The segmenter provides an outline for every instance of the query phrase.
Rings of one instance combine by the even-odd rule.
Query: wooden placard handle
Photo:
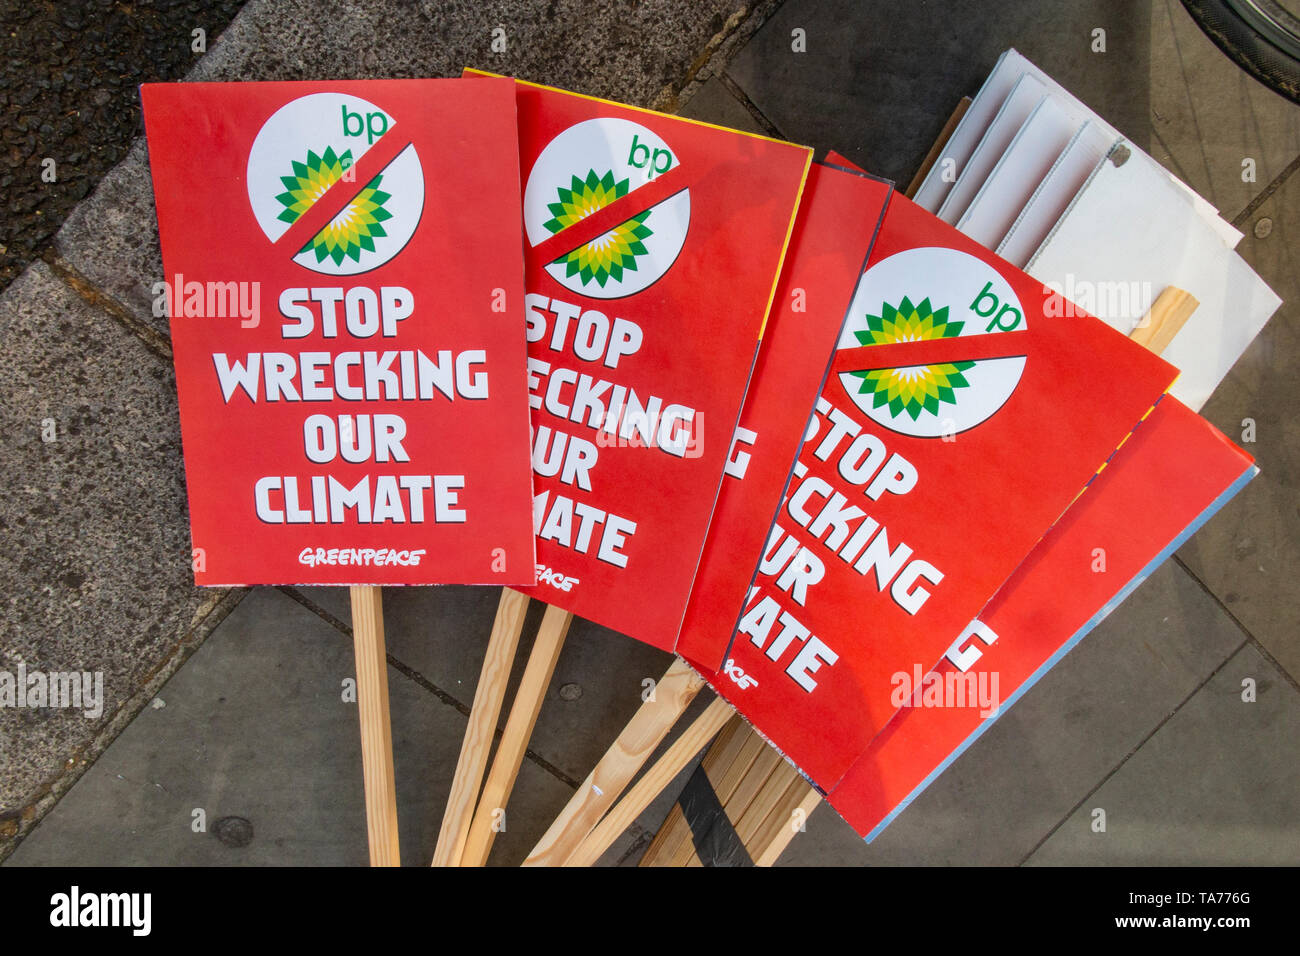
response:
[[[701,770],[707,777],[720,803],[725,807],[746,773],[767,746],[757,734],[753,732],[740,716],[736,715],[730,719],[707,752],[701,764]],[[679,804],[674,806],[639,863],[640,867],[663,866],[684,866],[694,850],[690,829]]]
[[[1131,339],[1157,355],[1163,352],[1199,305],[1199,301],[1188,292],[1173,286],[1168,286],[1160,294],[1130,334]]]
[[[716,697],[709,705],[669,747],[664,753],[597,825],[563,864],[567,866],[589,866],[594,864],[610,845],[718,733],[735,712],[734,708],[721,697]]]
[[[788,790],[764,827],[756,836],[749,851],[756,866],[763,867],[772,866],[797,833],[802,832],[802,823],[820,803],[823,797],[801,777]]]
[[[777,859],[803,822],[820,801],[820,796],[798,772],[737,715],[724,729],[706,755],[701,768],[753,864],[768,867]],[[674,807],[641,861],[640,866],[701,866],[702,862],[696,852],[691,828],[678,806]]]
[[[548,605],[513,702],[504,731],[471,823],[460,862],[464,866],[482,866],[487,859],[539,713],[573,615],[554,606]]]
[[[528,596],[509,588],[503,588],[475,694],[467,727],[432,862],[432,866],[460,866],[505,694],[529,602]]]
[[[680,658],[676,658],[655,687],[653,696],[643,703],[529,855],[524,865],[564,865],[636,774],[704,685],[703,680]]]
[[[370,862],[372,866],[399,866],[400,857],[385,644],[383,628],[381,587],[354,585],[350,589],[355,660]]]

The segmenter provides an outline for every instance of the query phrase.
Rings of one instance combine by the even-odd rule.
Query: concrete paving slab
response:
[[[1151,3],[1150,104],[1152,115],[1151,154],[1218,208],[1231,221],[1300,154],[1300,107],[1275,93],[1244,72],[1208,39],[1178,0],[1155,0]],[[1254,168],[1244,178],[1243,160],[1252,160]]]
[[[643,703],[643,694],[650,692],[648,681],[657,681],[671,665],[672,656],[581,619],[575,621],[560,657],[545,706],[540,713],[531,746],[541,756],[566,770],[577,782],[583,780]],[[581,694],[575,701],[563,698],[580,690]]]
[[[784,865],[840,864],[847,865],[1012,865],[1020,863],[1093,786],[1146,739],[1147,735],[1243,643],[1241,631],[1185,571],[1168,562],[1004,715],[870,845],[846,839],[852,832],[825,807],[809,816],[809,832],[796,838],[780,861]]]
[[[857,866],[880,865],[873,859],[869,847],[835,811],[823,801],[809,815],[805,824],[805,832],[796,835],[774,865],[784,867],[838,866]]]
[[[419,673],[421,677],[466,707],[471,703],[500,594],[500,588],[449,586],[424,588],[384,588],[385,631],[388,652]],[[347,588],[304,587],[291,589],[328,614],[346,629],[351,627],[350,596]],[[530,613],[525,631],[529,638],[540,620],[540,607]]]
[[[1030,865],[1289,866],[1300,864],[1300,824],[1295,811],[1300,778],[1297,742],[1300,738],[1300,692],[1251,645],[1243,648],[1110,778],[1077,809],[1028,860]],[[1105,832],[1094,832],[1097,808],[1105,811]],[[1245,680],[1253,682],[1255,701],[1243,701]]]
[[[1204,416],[1258,459],[1261,473],[1222,513],[1180,550],[1179,557],[1294,679],[1300,679],[1300,628],[1296,628],[1300,586],[1293,571],[1300,566],[1300,371],[1294,358],[1300,354],[1300,177],[1292,176],[1242,225],[1246,235],[1239,248],[1243,256],[1285,301],[1201,411]]]
[[[683,116],[746,132],[767,135],[769,131],[762,126],[742,103],[727,89],[722,80],[715,77],[708,79],[678,113]]]
[[[86,302],[38,262],[0,296],[0,414],[8,450],[0,459],[0,485],[6,489],[0,522],[0,583],[8,597],[0,607],[0,669],[14,675],[20,663],[30,671],[82,671],[102,674],[102,712],[89,719],[70,709],[0,709],[0,738],[5,740],[4,774],[0,776],[0,810],[7,819],[0,838],[14,836],[18,820],[98,752],[97,740],[137,692],[163,669],[176,666],[195,639],[196,627],[222,593],[193,587],[183,471],[171,367],[105,313]]]
[[[365,865],[367,858],[363,786],[356,706],[342,700],[342,680],[354,675],[351,642],[306,609],[274,589],[255,589],[159,694],[163,707],[147,708],[13,854],[8,865]],[[417,866],[430,860],[465,723],[462,714],[392,667],[388,674],[404,863]],[[524,763],[500,846],[500,863],[516,863],[550,822],[542,809],[563,804],[570,790],[561,782],[531,763]],[[249,822],[252,838],[242,846],[219,821],[233,817]],[[194,810],[204,810],[207,831],[193,832]]]
[[[1015,46],[1144,148],[1150,135],[1147,98],[1149,13],[1147,5],[1118,0],[1039,0],[1031,4],[1008,0],[971,4],[948,0],[921,3],[897,0],[789,0],[727,66],[727,74],[787,138],[821,148],[833,148],[876,174],[906,186],[962,95],[974,94],[1005,48]],[[1092,53],[1095,29],[1105,30],[1105,53]],[[795,52],[801,39],[807,52]]]
[[[9,859],[10,865],[90,865],[367,862],[356,705],[341,702],[341,680],[353,675],[350,642],[275,590],[255,589],[158,695],[162,708],[147,708]],[[253,836],[246,846],[230,846],[219,839],[218,821],[231,816],[249,821]],[[394,711],[409,711],[410,698],[394,685]],[[206,832],[193,832],[194,810],[204,811]]]
[[[124,160],[105,176],[90,198],[75,207],[55,238],[54,252],[85,278],[163,336],[170,338],[166,314],[154,315],[152,288],[163,276],[155,208],[145,141],[140,138],[135,141]]]

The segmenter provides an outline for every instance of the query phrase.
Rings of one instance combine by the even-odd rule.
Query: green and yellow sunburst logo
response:
[[[300,252],[314,251],[317,263],[329,258],[338,266],[347,258],[359,263],[361,251],[375,252],[375,238],[388,235],[381,224],[393,216],[384,206],[392,195],[379,189],[383,176],[379,175],[374,178],[330,223],[308,242]],[[287,191],[275,197],[285,208],[277,218],[291,224],[304,213],[339,179],[352,164],[351,150],[338,155],[330,146],[320,156],[309,149],[306,162],[292,161],[293,175],[280,177]]]
[[[651,210],[646,210],[601,236],[555,260],[553,264],[565,264],[567,277],[578,275],[584,287],[594,279],[602,289],[610,278],[621,282],[625,271],[636,271],[636,258],[649,254],[642,240],[654,234],[644,222]],[[600,176],[591,169],[585,179],[572,176],[570,188],[558,187],[558,201],[547,205],[553,217],[544,223],[545,229],[554,234],[583,219],[628,193],[629,180],[616,181],[611,170]]]
[[[872,395],[872,408],[887,405],[892,416],[906,412],[914,422],[923,411],[938,415],[941,403],[955,404],[955,390],[970,386],[962,372],[974,366],[973,360],[914,367],[850,372],[863,380],[858,393]],[[868,345],[959,337],[964,324],[960,321],[948,321],[948,307],[933,310],[928,297],[915,305],[905,295],[897,308],[885,301],[880,316],[867,315],[867,330],[854,332],[860,343]]]

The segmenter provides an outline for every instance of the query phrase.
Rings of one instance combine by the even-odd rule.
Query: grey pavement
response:
[[[0,616],[0,665],[12,674],[21,663],[30,671],[81,671],[103,675],[102,713],[56,709],[0,709],[3,773],[0,777],[0,834],[11,836],[49,805],[63,779],[80,772],[156,687],[221,617],[227,594],[193,587],[180,442],[171,366],[103,310],[90,304],[39,262],[11,284],[0,301],[0,332],[6,345],[0,359],[5,395],[0,407],[8,448],[0,460],[5,557],[0,572],[6,596]]]
[[[1207,417],[1236,440],[1250,418],[1263,474],[1003,717],[870,846],[823,806],[781,858],[781,865],[1300,863],[1300,655],[1293,570],[1300,541],[1297,355],[1298,279],[1300,109],[1258,86],[1213,47],[1174,0],[958,4],[785,0],[733,18],[739,3],[397,5],[380,14],[361,4],[264,3],[253,0],[194,69],[193,79],[451,75],[465,63],[838,150],[905,185],[959,97],[973,92],[1002,49],[1015,45],[1207,197],[1247,233],[1240,251],[1286,302],[1204,410]],[[184,494],[166,324],[151,313],[148,289],[160,273],[145,146],[139,142],[62,227],[54,251],[0,296],[6,433],[19,436],[0,465],[10,493],[3,507],[5,603],[0,663],[103,669],[109,702],[98,719],[56,712],[0,711],[0,852],[10,865],[151,863],[363,863],[366,857],[356,715],[339,691],[352,670],[346,593],[337,588],[265,589],[211,595],[190,585]],[[385,591],[399,813],[405,863],[429,859],[499,591],[494,589],[416,588]],[[585,622],[575,622],[557,668],[491,863],[518,863],[637,706],[644,679],[662,674],[669,657]],[[600,861],[631,866],[670,808],[688,769]],[[495,25],[507,29],[508,53],[488,50]],[[41,442],[42,419],[59,421],[58,442]],[[1090,52],[1091,30],[1107,30],[1107,53]],[[1093,832],[1094,810],[1106,811],[1107,830]],[[1242,180],[1244,158],[1254,159],[1255,180]],[[795,30],[806,37],[806,53],[791,49]]]
[[[1269,655],[1294,678],[1300,676],[1300,589],[1293,574],[1300,565],[1300,425],[1296,414],[1300,377],[1294,357],[1300,345],[1300,185],[1293,175],[1238,225],[1247,233],[1238,249],[1285,302],[1203,408],[1203,415],[1236,441],[1252,430],[1256,441],[1242,445],[1258,459],[1262,474],[1214,520],[1180,550],[1178,557],[1218,598]],[[1270,231],[1261,239],[1260,224],[1267,224]]]

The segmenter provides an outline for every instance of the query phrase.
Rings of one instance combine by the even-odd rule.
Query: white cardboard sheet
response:
[[[1184,289],[1200,300],[1198,307],[1161,356],[1182,370],[1170,393],[1198,411],[1282,301],[1224,240],[1187,194],[1146,155],[1134,151],[1120,166],[1108,159],[1096,169],[1027,266],[1027,272],[1124,334],[1129,334],[1166,286]]]

